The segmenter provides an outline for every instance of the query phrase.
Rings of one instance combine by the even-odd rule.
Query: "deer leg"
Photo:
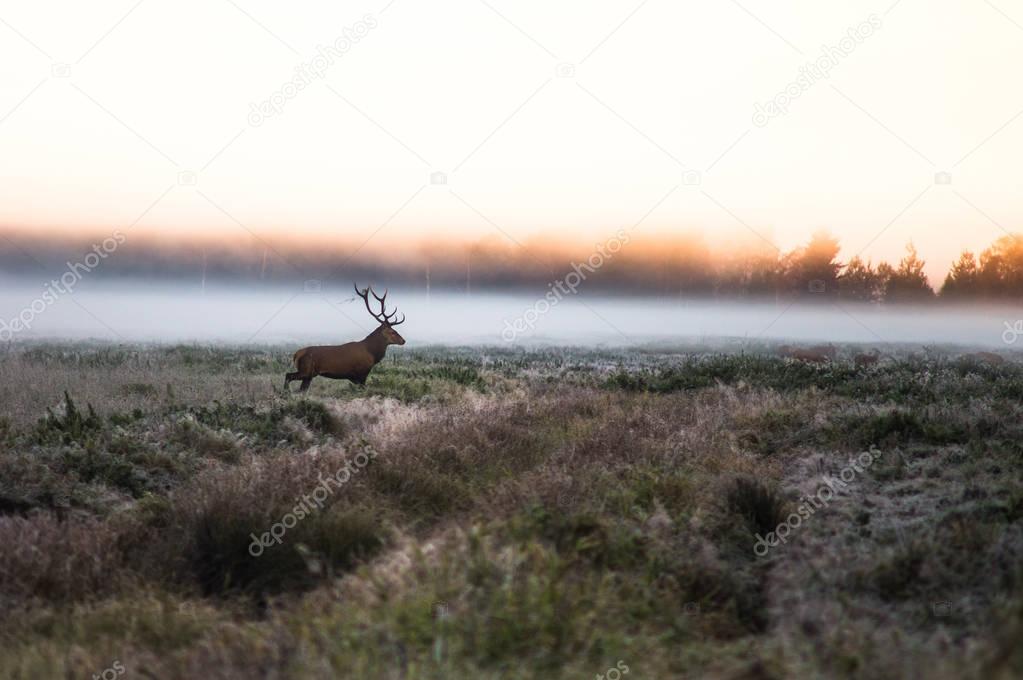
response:
[[[303,378],[300,385],[299,392],[304,392],[308,390],[310,385],[312,381],[312,378]]]
[[[297,372],[289,372],[285,374],[284,389],[287,391],[291,381],[296,380],[300,378],[300,374]]]

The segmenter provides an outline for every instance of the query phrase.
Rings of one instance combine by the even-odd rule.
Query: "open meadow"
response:
[[[970,2],[651,2],[647,0],[332,0],[0,2],[0,680],[1023,680],[1023,87],[1023,0]]]
[[[889,347],[874,364],[856,365],[851,347],[841,347],[833,361],[816,364],[778,357],[770,346],[669,347],[632,350],[413,348],[392,352],[363,387],[319,378],[304,396],[280,390],[291,360],[287,348],[34,343],[10,349],[0,362],[0,677],[372,678],[1010,678],[1023,672],[1023,362],[993,363],[947,351]]]

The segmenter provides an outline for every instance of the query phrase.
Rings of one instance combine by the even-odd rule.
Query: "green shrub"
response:
[[[236,462],[240,455],[240,443],[237,435],[226,429],[214,429],[193,418],[186,416],[176,423],[173,430],[173,441],[184,448],[195,452],[202,456],[214,457],[229,462]]]
[[[91,404],[88,405],[86,414],[81,414],[68,392],[64,392],[64,412],[60,415],[55,415],[51,408],[47,408],[47,415],[37,423],[34,434],[37,442],[44,444],[86,444],[96,438],[97,434],[102,430],[103,424],[100,418],[95,412]]]
[[[78,448],[69,448],[64,450],[62,456],[64,469],[75,472],[82,482],[99,482],[115,488],[121,488],[137,496],[142,494],[147,488],[145,472],[134,465],[128,457],[110,452],[90,446],[84,449]]]
[[[858,415],[839,419],[834,427],[836,438],[841,439],[859,449],[874,447],[885,448],[917,442],[941,445],[967,442],[971,437],[970,430],[954,416],[934,417],[906,409],[895,409],[883,413],[864,416]],[[990,434],[989,429],[984,423],[974,423],[981,426],[982,437]]]
[[[248,435],[264,446],[273,446],[283,441],[295,442],[295,434],[283,423],[288,416],[297,418],[313,431],[323,435],[342,435],[345,431],[344,425],[321,403],[313,400],[301,399],[274,404],[268,411],[252,406],[214,401],[211,405],[188,408],[188,413],[196,422],[217,430],[226,430]]]

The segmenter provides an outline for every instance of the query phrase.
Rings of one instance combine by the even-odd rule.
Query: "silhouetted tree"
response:
[[[842,266],[836,259],[840,248],[838,240],[825,230],[820,230],[814,233],[807,245],[791,254],[786,260],[785,278],[792,290],[798,295],[833,297],[838,294],[838,277]]]
[[[806,296],[822,298],[834,298],[838,292],[838,274],[843,266],[834,260],[838,255],[839,248],[838,239],[823,229],[814,232],[807,244],[786,256],[783,261],[785,272],[785,280],[788,288],[799,296]]]
[[[781,282],[783,271],[779,262],[778,253],[771,251],[764,251],[751,256],[748,263],[748,278],[747,289],[750,295],[757,296],[774,296],[777,292]]]
[[[412,244],[412,250],[385,257],[381,251],[352,242],[312,241],[304,245],[286,237],[232,241],[206,239],[162,242],[135,238],[94,273],[95,277],[153,277],[172,280],[194,276],[197,282],[205,266],[207,282],[217,280],[272,284],[296,280],[333,279],[343,270],[346,279],[386,282],[393,286],[426,287],[427,275],[432,290],[480,290],[539,289],[592,259],[597,252],[604,263],[586,277],[586,291],[616,291],[679,296],[772,297],[781,293],[811,300],[838,298],[865,302],[916,301],[934,296],[922,272],[923,263],[911,246],[896,267],[882,262],[875,266],[855,257],[843,268],[837,260],[839,242],[826,231],[816,232],[806,244],[783,256],[757,239],[731,239],[722,247],[708,244],[699,230],[643,237],[635,233],[614,252],[568,238],[555,238],[553,229],[521,245],[501,239],[496,233],[477,241],[452,241],[438,237]],[[975,255],[965,251],[952,266],[940,290],[944,300],[1023,300],[1023,235],[1009,235],[999,238]],[[32,256],[0,226],[0,275],[23,275],[41,266],[58,277],[70,259],[90,250],[89,242],[68,238],[43,240],[29,244]]]
[[[979,284],[979,268],[974,254],[968,250],[962,252],[960,256],[947,275],[940,292],[941,298],[952,299],[960,299],[966,297],[975,297],[982,294]]]
[[[884,287],[884,302],[918,302],[933,299],[934,293],[923,272],[925,262],[920,259],[914,246],[911,242],[906,249],[907,253],[899,263],[898,268],[894,269],[885,263],[878,267],[880,273],[884,267],[883,275],[887,278]]]
[[[757,250],[744,250],[726,260],[719,270],[717,278],[717,293],[722,296],[758,297],[773,296],[777,291],[782,274],[782,267],[775,250],[759,249]]]
[[[993,297],[1018,297],[1023,295],[1023,240],[1019,236],[1011,235],[1000,238],[980,255],[979,288],[987,295]]]
[[[860,257],[855,256],[850,261],[838,281],[839,296],[844,299],[859,302],[875,302],[880,300],[883,292],[883,282],[880,276],[869,263],[864,263]]]

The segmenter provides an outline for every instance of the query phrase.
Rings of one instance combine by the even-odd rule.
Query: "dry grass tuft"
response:
[[[28,517],[0,516],[0,545],[5,546],[0,553],[0,596],[8,605],[36,600],[62,602],[94,598],[115,591],[124,584],[125,573],[122,568],[122,554],[118,544],[118,531],[108,523],[91,518],[72,518],[64,522],[50,514],[39,513]]]

